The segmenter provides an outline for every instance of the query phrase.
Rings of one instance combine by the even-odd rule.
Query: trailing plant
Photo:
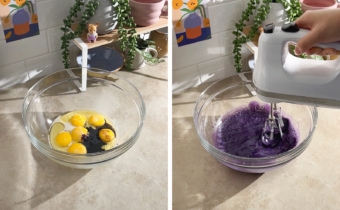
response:
[[[301,8],[301,4],[299,0],[290,0],[289,2],[286,0],[276,0],[283,5],[286,11],[287,18],[288,18],[290,22],[292,22],[294,21],[303,14],[303,12]]]
[[[63,32],[63,34],[61,38],[62,42],[61,48],[63,51],[62,53],[64,66],[65,68],[69,68],[69,62],[70,64],[69,55],[69,42],[75,38],[79,37],[86,28],[86,24],[88,21],[94,14],[99,4],[98,0],[94,0],[90,1],[85,5],[85,9],[82,15],[81,21],[78,25],[77,29],[74,31],[71,30],[71,25],[75,21],[72,19],[77,17],[77,13],[81,11],[82,7],[85,4],[80,0],[76,0],[76,2],[73,7],[71,7],[69,14],[66,19],[63,20],[64,24],[65,25],[60,28]]]
[[[62,52],[64,67],[69,69],[69,62],[70,64],[69,55],[69,44],[71,40],[80,36],[86,28],[87,23],[90,18],[94,15],[97,8],[99,4],[99,0],[91,0],[85,5],[82,0],[77,0],[73,7],[71,7],[69,14],[66,19],[63,20],[64,26],[60,29],[64,32],[61,38],[62,42],[61,49],[64,51]],[[135,51],[137,44],[136,36],[133,34],[137,33],[135,29],[136,25],[131,15],[130,8],[128,0],[111,0],[112,5],[115,9],[117,13],[119,40],[121,44],[122,50],[128,50],[126,65],[129,70],[132,66],[132,60],[134,59]],[[83,6],[85,6],[85,9],[82,15],[81,21],[80,21],[76,30],[74,31],[71,30],[71,25],[75,21],[72,19],[77,17],[77,13],[80,12]],[[126,27],[131,28],[126,30]]]
[[[239,73],[242,67],[241,60],[242,56],[241,51],[242,44],[244,44],[248,41],[253,39],[258,32],[258,30],[262,22],[266,19],[268,14],[270,11],[270,7],[269,3],[274,2],[281,3],[283,6],[285,8],[288,20],[291,22],[295,20],[302,15],[301,5],[299,0],[262,0],[263,4],[261,6],[257,6],[260,4],[260,0],[250,0],[246,9],[242,13],[241,19],[235,24],[236,30],[232,32],[235,36],[235,40],[233,42],[234,46],[233,51],[236,71]],[[254,18],[254,24],[250,28],[249,34],[245,35],[243,34],[243,30],[246,26],[245,21],[249,21],[251,15],[253,15],[257,8],[256,14]]]
[[[137,45],[137,39],[135,35],[134,35],[136,32],[136,28],[135,30],[136,25],[131,15],[131,11],[128,0],[112,0],[113,5],[114,4],[116,3],[115,7],[116,9],[118,21],[118,31],[120,39],[119,39],[122,51],[127,51],[127,56],[126,60],[125,65],[128,69],[132,69],[133,62],[132,64],[132,62],[135,56],[136,49]],[[130,29],[125,29],[128,28]]]

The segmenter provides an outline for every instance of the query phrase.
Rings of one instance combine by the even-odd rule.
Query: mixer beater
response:
[[[283,136],[282,128],[284,127],[284,123],[282,118],[281,107],[278,108],[276,103],[271,103],[269,115],[268,119],[265,121],[265,125],[263,129],[262,136],[262,143],[266,146],[275,146],[278,142],[280,139],[274,139],[274,135],[277,131],[278,130],[282,139]]]

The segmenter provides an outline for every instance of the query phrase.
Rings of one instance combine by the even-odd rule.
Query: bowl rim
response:
[[[210,85],[201,93],[196,102],[194,110],[194,119],[195,129],[201,143],[204,148],[212,155],[221,161],[225,162],[229,164],[245,168],[258,168],[271,167],[282,164],[289,161],[293,159],[304,151],[310,142],[316,128],[318,116],[318,112],[316,107],[312,106],[304,106],[309,109],[311,116],[313,124],[307,137],[297,146],[287,151],[274,156],[255,158],[244,157],[230,154],[222,151],[218,149],[208,141],[204,138],[198,130],[199,124],[197,118],[207,102],[209,98],[213,98],[216,94],[210,95],[204,104],[199,107],[199,103],[202,96],[212,87],[223,80],[229,77],[222,79],[214,82]],[[228,161],[225,157],[231,158],[238,161],[247,161],[252,162],[259,161],[269,161],[276,160],[275,164],[265,165],[253,165],[237,164],[233,162]],[[229,86],[227,86],[220,92],[240,86],[244,86],[248,84],[253,84],[253,81],[240,81],[239,83]],[[292,158],[282,160],[282,158],[287,158],[287,156],[291,156]],[[314,112],[314,116],[312,115],[312,111]],[[212,153],[209,151],[211,149]]]
[[[58,73],[63,72],[70,70],[82,70],[82,67],[74,67],[76,68],[71,68],[58,71],[48,75],[42,78],[29,88],[24,98],[21,106],[22,112],[22,120],[27,134],[28,134],[30,141],[34,146],[36,148],[45,155],[58,160],[66,163],[83,164],[97,164],[98,162],[93,162],[89,163],[85,162],[78,162],[76,163],[63,160],[47,154],[41,151],[37,147],[36,143],[45,151],[52,152],[61,155],[65,155],[71,157],[97,157],[105,154],[112,153],[122,148],[126,147],[131,148],[136,141],[145,122],[146,109],[144,100],[141,95],[137,88],[129,81],[125,78],[116,74],[116,72],[112,72],[112,74],[128,83],[136,92],[138,96],[141,101],[141,105],[140,114],[141,120],[139,125],[135,132],[131,135],[129,139],[123,143],[112,148],[113,149],[98,152],[94,153],[80,154],[74,154],[57,150],[51,147],[50,145],[43,143],[32,134],[29,131],[28,126],[25,122],[26,117],[25,104],[30,92],[42,81],[46,78]],[[46,88],[39,92],[35,97],[30,100],[27,106],[27,110],[31,105],[32,101],[34,101],[40,94],[46,90]],[[108,82],[112,82],[104,78],[96,77],[88,75],[87,79],[93,79],[100,80]],[[53,84],[54,85],[62,83],[66,81],[70,81],[70,77],[62,80],[57,83]],[[74,75],[73,76],[69,76],[73,78],[71,80],[80,79],[82,78]],[[112,159],[119,156],[125,152],[112,157],[108,159]],[[36,141],[33,143],[32,137]],[[108,160],[100,161],[99,162],[104,162]]]

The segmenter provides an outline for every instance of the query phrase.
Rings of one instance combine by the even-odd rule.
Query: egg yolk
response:
[[[80,115],[79,114],[72,116],[69,121],[70,121],[70,123],[74,126],[84,126],[84,125],[86,122],[86,117],[84,115]]]
[[[57,145],[60,147],[66,147],[71,143],[72,139],[71,134],[68,132],[62,132],[57,135],[55,140]]]
[[[79,143],[74,143],[68,148],[68,152],[70,153],[77,154],[86,154],[87,152],[86,148],[83,144]]]
[[[92,115],[89,119],[89,124],[94,126],[96,127],[103,126],[105,123],[105,118],[103,116],[99,115]]]
[[[115,137],[115,135],[113,131],[109,129],[101,129],[99,133],[99,136],[102,141],[107,142],[111,142]]]
[[[86,128],[79,126],[75,128],[71,131],[71,133],[72,139],[77,142],[81,142],[82,138],[83,135],[87,135],[88,134],[88,130]]]

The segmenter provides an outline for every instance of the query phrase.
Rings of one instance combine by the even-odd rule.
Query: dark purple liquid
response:
[[[86,129],[88,130],[89,134],[90,135],[83,135],[82,138],[82,144],[86,147],[87,151],[87,153],[94,153],[104,151],[106,151],[101,147],[107,144],[101,140],[99,136],[99,134],[100,130],[104,129],[108,129],[112,130],[116,137],[116,133],[114,128],[109,124],[105,122],[106,123],[102,126],[97,128],[87,127]]]
[[[215,142],[215,147],[229,154],[244,157],[255,158],[273,156],[287,151],[295,147],[298,141],[298,135],[290,120],[282,115],[284,126],[282,129],[283,135],[282,140],[278,130],[275,130],[274,137],[277,143],[275,146],[269,147],[262,144],[261,137],[265,122],[269,115],[270,106],[268,104],[262,105],[254,101],[249,103],[248,107],[240,108],[230,114],[229,113],[222,117],[222,122],[216,129],[213,135]]]

